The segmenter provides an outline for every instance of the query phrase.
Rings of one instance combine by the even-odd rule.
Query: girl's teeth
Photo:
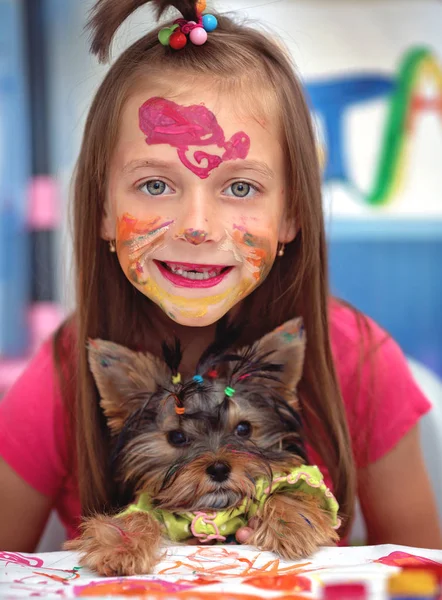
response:
[[[216,271],[184,271],[182,267],[172,266],[171,265],[170,270],[177,275],[186,279],[198,280],[209,279],[215,277],[221,273],[221,268]]]
[[[179,267],[175,266],[171,266],[170,269],[173,273],[185,278],[192,280],[206,280],[217,276],[221,271],[221,267],[218,272],[213,270],[211,271],[204,271],[200,272],[192,271],[186,271]]]

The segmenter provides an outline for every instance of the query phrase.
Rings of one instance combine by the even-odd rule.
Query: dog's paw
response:
[[[275,494],[267,500],[259,516],[258,524],[249,543],[256,546],[262,550],[271,551],[288,560],[294,560],[312,555],[321,546],[335,544],[339,538],[332,526],[330,516],[320,508],[316,502],[307,497],[302,498],[287,494]]]
[[[161,526],[153,517],[146,513],[137,512],[122,517],[100,516],[90,518],[85,520],[81,527],[81,536],[64,544],[64,549],[77,551],[81,553],[80,564],[93,570],[104,576],[124,576],[145,574],[150,573],[161,558],[160,550],[161,536]]]

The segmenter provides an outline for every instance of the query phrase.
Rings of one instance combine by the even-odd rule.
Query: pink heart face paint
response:
[[[146,143],[150,145],[155,144],[167,144],[177,148],[179,158],[186,167],[202,179],[207,178],[212,170],[218,167],[224,161],[246,158],[250,147],[250,137],[242,131],[235,133],[230,140],[226,140],[224,133],[213,113],[204,106],[199,105],[183,106],[162,98],[155,97],[149,99],[139,109],[139,120],[140,128],[146,136]],[[220,156],[212,154],[199,150],[194,151],[193,157],[197,164],[191,162],[187,156],[190,146],[212,146],[214,145],[225,152]],[[203,161],[207,161],[207,166],[200,166]]]
[[[183,325],[204,326],[216,322],[265,280],[273,264],[284,223],[284,196],[280,194],[284,175],[284,158],[276,128],[267,122],[266,127],[252,117],[234,112],[229,97],[194,88],[177,103],[141,90],[130,97],[123,110],[118,141],[109,175],[108,206],[104,225],[105,237],[116,238],[118,259],[124,272],[133,285],[162,309],[170,318]]]

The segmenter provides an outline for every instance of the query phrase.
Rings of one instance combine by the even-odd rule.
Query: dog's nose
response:
[[[220,462],[216,462],[206,468],[206,472],[214,482],[222,482],[228,479],[231,469],[230,465]]]

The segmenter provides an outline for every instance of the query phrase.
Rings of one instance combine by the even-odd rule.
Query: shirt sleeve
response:
[[[52,347],[52,341],[47,341],[40,349],[21,376],[0,402],[0,455],[20,477],[41,493],[49,497],[55,497],[66,475],[66,456],[65,419],[54,366]]]
[[[337,351],[337,357],[340,363],[337,367],[357,466],[362,467],[377,461],[394,448],[398,443],[418,422],[421,417],[431,409],[431,405],[415,381],[402,351],[396,342],[372,320],[366,317],[357,318],[354,315],[347,317],[344,339]]]

